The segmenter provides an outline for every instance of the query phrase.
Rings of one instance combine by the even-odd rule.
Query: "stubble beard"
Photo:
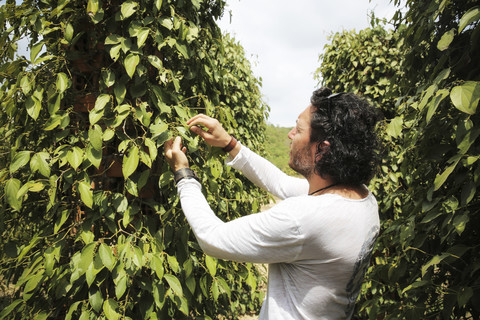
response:
[[[314,162],[309,158],[310,146],[308,145],[298,150],[291,150],[289,165],[292,169],[306,178],[308,178],[313,174],[314,170]]]

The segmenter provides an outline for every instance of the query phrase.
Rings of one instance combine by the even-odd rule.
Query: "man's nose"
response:
[[[293,140],[294,136],[296,132],[295,128],[292,128],[288,134],[289,135],[287,135],[290,140]]]

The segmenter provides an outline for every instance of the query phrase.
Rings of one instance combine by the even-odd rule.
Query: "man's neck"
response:
[[[321,177],[320,175],[313,173],[310,177],[306,178],[309,183],[309,189],[308,194],[312,194],[312,193],[316,194],[315,191],[320,192],[322,192],[317,190],[325,189],[334,184],[333,180],[329,177]]]

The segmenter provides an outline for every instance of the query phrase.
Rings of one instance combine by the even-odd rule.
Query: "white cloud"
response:
[[[310,96],[317,84],[313,77],[313,73],[319,65],[318,57],[327,41],[328,36],[335,32],[354,29],[359,30],[369,26],[369,12],[374,10],[377,17],[392,17],[396,9],[386,0],[338,0],[334,1],[300,0],[290,3],[272,0],[229,0],[224,16],[218,23],[224,31],[232,33],[245,49],[248,58],[252,60],[252,64],[255,75],[263,78],[263,85],[262,92],[271,109],[269,122],[282,126],[293,126],[298,115],[308,104]],[[230,23],[230,10],[232,15]]]

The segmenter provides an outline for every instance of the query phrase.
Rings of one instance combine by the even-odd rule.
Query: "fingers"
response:
[[[177,136],[177,137],[171,139],[165,142],[164,146],[165,150],[165,157],[172,168],[175,171],[182,168],[189,167],[188,160],[186,154],[187,148],[182,145],[181,141],[181,137]]]
[[[198,135],[204,139],[210,138],[208,132],[201,129],[200,127],[194,125],[190,127],[190,130]]]
[[[181,150],[181,138],[182,137],[179,136],[175,137],[174,142],[173,140],[172,150],[173,152],[177,152]]]
[[[221,127],[221,124],[215,119],[210,117],[203,114],[198,114],[187,121],[187,125],[192,126],[198,125],[202,125],[206,127],[209,131],[215,130],[215,128]]]
[[[212,118],[203,114],[198,114],[187,121],[187,125],[200,124],[205,124],[201,122],[207,122],[207,123],[215,119]]]

